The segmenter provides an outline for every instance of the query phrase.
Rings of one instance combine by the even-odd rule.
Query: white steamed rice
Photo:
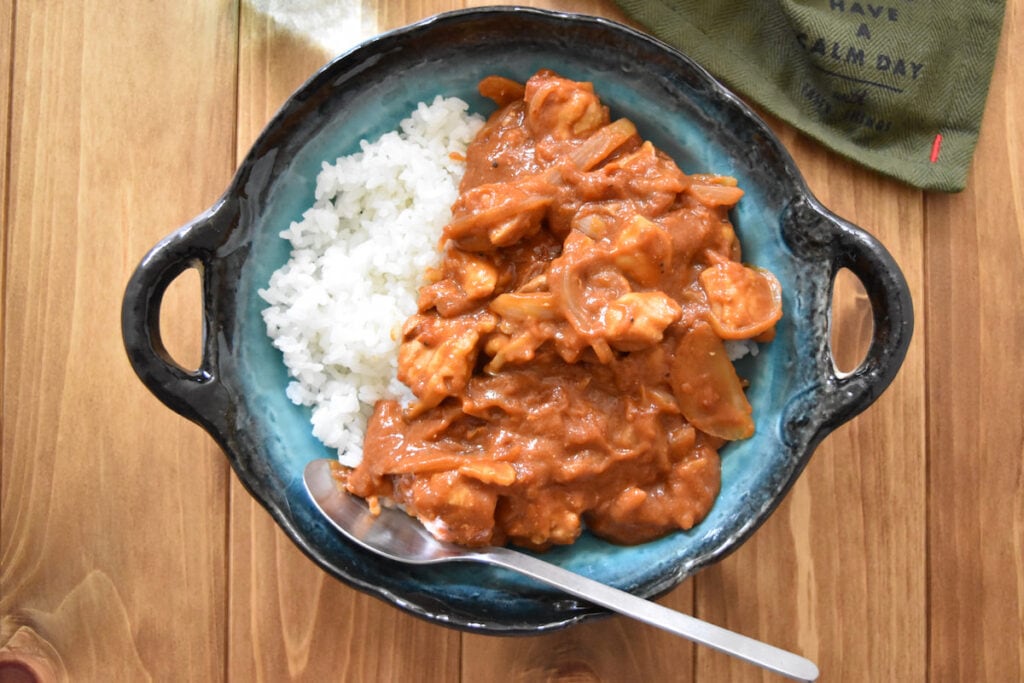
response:
[[[272,275],[268,287],[258,293],[270,305],[262,312],[268,334],[283,356],[291,378],[286,394],[294,403],[312,407],[313,434],[328,446],[337,449],[343,463],[352,466],[359,464],[367,421],[377,401],[384,398],[408,400],[411,393],[396,377],[400,327],[416,310],[417,294],[425,269],[439,262],[438,241],[450,216],[465,163],[458,160],[482,125],[483,118],[468,114],[468,105],[459,99],[438,97],[429,106],[423,102],[396,130],[371,143],[362,141],[360,152],[338,159],[334,166],[325,162],[317,180],[314,204],[281,235],[293,246],[289,261]]]

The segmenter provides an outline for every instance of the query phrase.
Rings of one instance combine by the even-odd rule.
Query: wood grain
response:
[[[6,273],[6,250],[8,230],[9,189],[8,178],[11,161],[9,143],[11,100],[11,68],[13,60],[14,12],[14,0],[0,0],[0,47],[0,77],[0,276],[0,316],[0,360],[4,357],[5,336],[2,332],[5,327],[5,318],[6,306],[1,304],[5,301]],[[0,457],[0,491],[2,488],[4,459]],[[0,362],[0,388],[4,382],[4,363]],[[5,395],[0,392],[0,415]],[[0,421],[0,443],[2,443],[3,423]],[[0,504],[0,516],[4,507]]]
[[[233,102],[217,96],[234,82],[234,16],[224,8],[198,3],[170,8],[98,3],[19,3],[16,15],[13,68],[4,328],[3,477],[0,552],[2,567],[0,644],[36,642],[72,680],[131,680],[168,676],[212,680],[223,672],[225,632],[225,467],[205,436],[159,405],[128,368],[120,339],[120,296],[129,273],[150,245],[214,199],[229,175],[235,117]]]
[[[254,138],[290,93],[333,55],[372,35],[451,9],[489,3],[436,0],[338,3],[345,15],[318,45],[293,14],[299,6],[255,0],[173,3],[31,3],[0,0],[0,358],[0,681],[17,661],[45,680],[605,681],[636,680],[707,681],[772,679],[759,670],[618,616],[538,637],[506,638],[464,634],[424,622],[330,579],[299,552],[238,483],[210,438],[153,399],[130,371],[120,342],[119,305],[127,278],[149,246],[216,200]],[[814,144],[783,123],[771,120],[823,204],[880,238],[904,269],[916,304],[916,333],[903,370],[873,408],[828,437],[780,508],[745,546],[662,599],[666,604],[810,656],[828,681],[1014,681],[1024,677],[1024,375],[1013,359],[1024,349],[1024,311],[1017,286],[1024,271],[1024,68],[1012,54],[1024,38],[1024,0],[1010,0],[980,140],[968,189],[957,195],[928,195],[874,175]],[[198,276],[191,272],[176,282],[164,300],[162,330],[177,360],[188,366],[199,362]],[[855,281],[842,281],[834,305],[834,353],[844,367],[856,365],[871,334],[869,304]],[[530,5],[623,18],[612,0],[536,0]]]
[[[593,681],[693,681],[694,647],[686,641],[659,630],[619,616],[612,616],[542,636],[515,638],[503,638],[475,635],[463,635],[463,681],[569,681],[582,683]],[[686,584],[659,601],[666,606],[692,614],[692,586]]]
[[[960,195],[927,197],[926,271],[927,311],[929,478],[928,536],[930,571],[930,667],[933,680],[974,680],[1007,681],[1024,679],[1024,409],[1024,377],[1018,359],[1024,350],[1024,311],[1020,286],[1024,265],[1024,139],[1019,118],[1024,101],[1024,72],[1019,59],[1010,58],[1024,38],[1024,4],[1016,1],[1009,6],[969,187]]]

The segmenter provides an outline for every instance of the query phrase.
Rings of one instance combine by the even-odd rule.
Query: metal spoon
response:
[[[311,498],[337,529],[357,544],[393,560],[414,564],[428,564],[455,561],[475,561],[506,568],[526,575],[588,601],[624,615],[689,639],[795,680],[815,681],[819,674],[817,666],[803,657],[708,623],[579,575],[529,555],[501,547],[472,549],[437,540],[414,518],[399,510],[384,508],[378,516],[371,513],[365,502],[340,488],[332,475],[332,460],[322,459],[309,463],[305,470],[304,481]]]

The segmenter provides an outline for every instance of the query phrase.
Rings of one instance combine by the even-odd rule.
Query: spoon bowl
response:
[[[304,483],[311,498],[332,524],[350,539],[363,547],[390,559],[410,564],[428,564],[473,559],[467,556],[471,550],[435,538],[424,526],[398,509],[384,507],[376,516],[369,508],[365,501],[348,493],[340,487],[333,474],[334,461],[319,458],[309,463],[304,472]]]
[[[413,564],[429,564],[460,561],[480,562],[513,570],[595,604],[707,646],[795,680],[815,682],[819,673],[815,663],[800,656],[708,623],[598,582],[544,561],[532,555],[501,547],[467,548],[437,539],[418,521],[399,509],[385,507],[375,514],[365,502],[341,488],[333,475],[335,460],[320,459],[309,462],[304,471],[304,483],[312,500],[336,529],[362,547],[395,561]]]

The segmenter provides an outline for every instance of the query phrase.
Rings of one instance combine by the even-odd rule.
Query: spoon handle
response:
[[[801,681],[815,681],[819,674],[817,666],[808,659],[706,622],[587,578],[526,554],[505,548],[492,548],[477,556],[480,560],[518,572],[558,588],[568,593],[616,612],[723,652],[787,677]]]

